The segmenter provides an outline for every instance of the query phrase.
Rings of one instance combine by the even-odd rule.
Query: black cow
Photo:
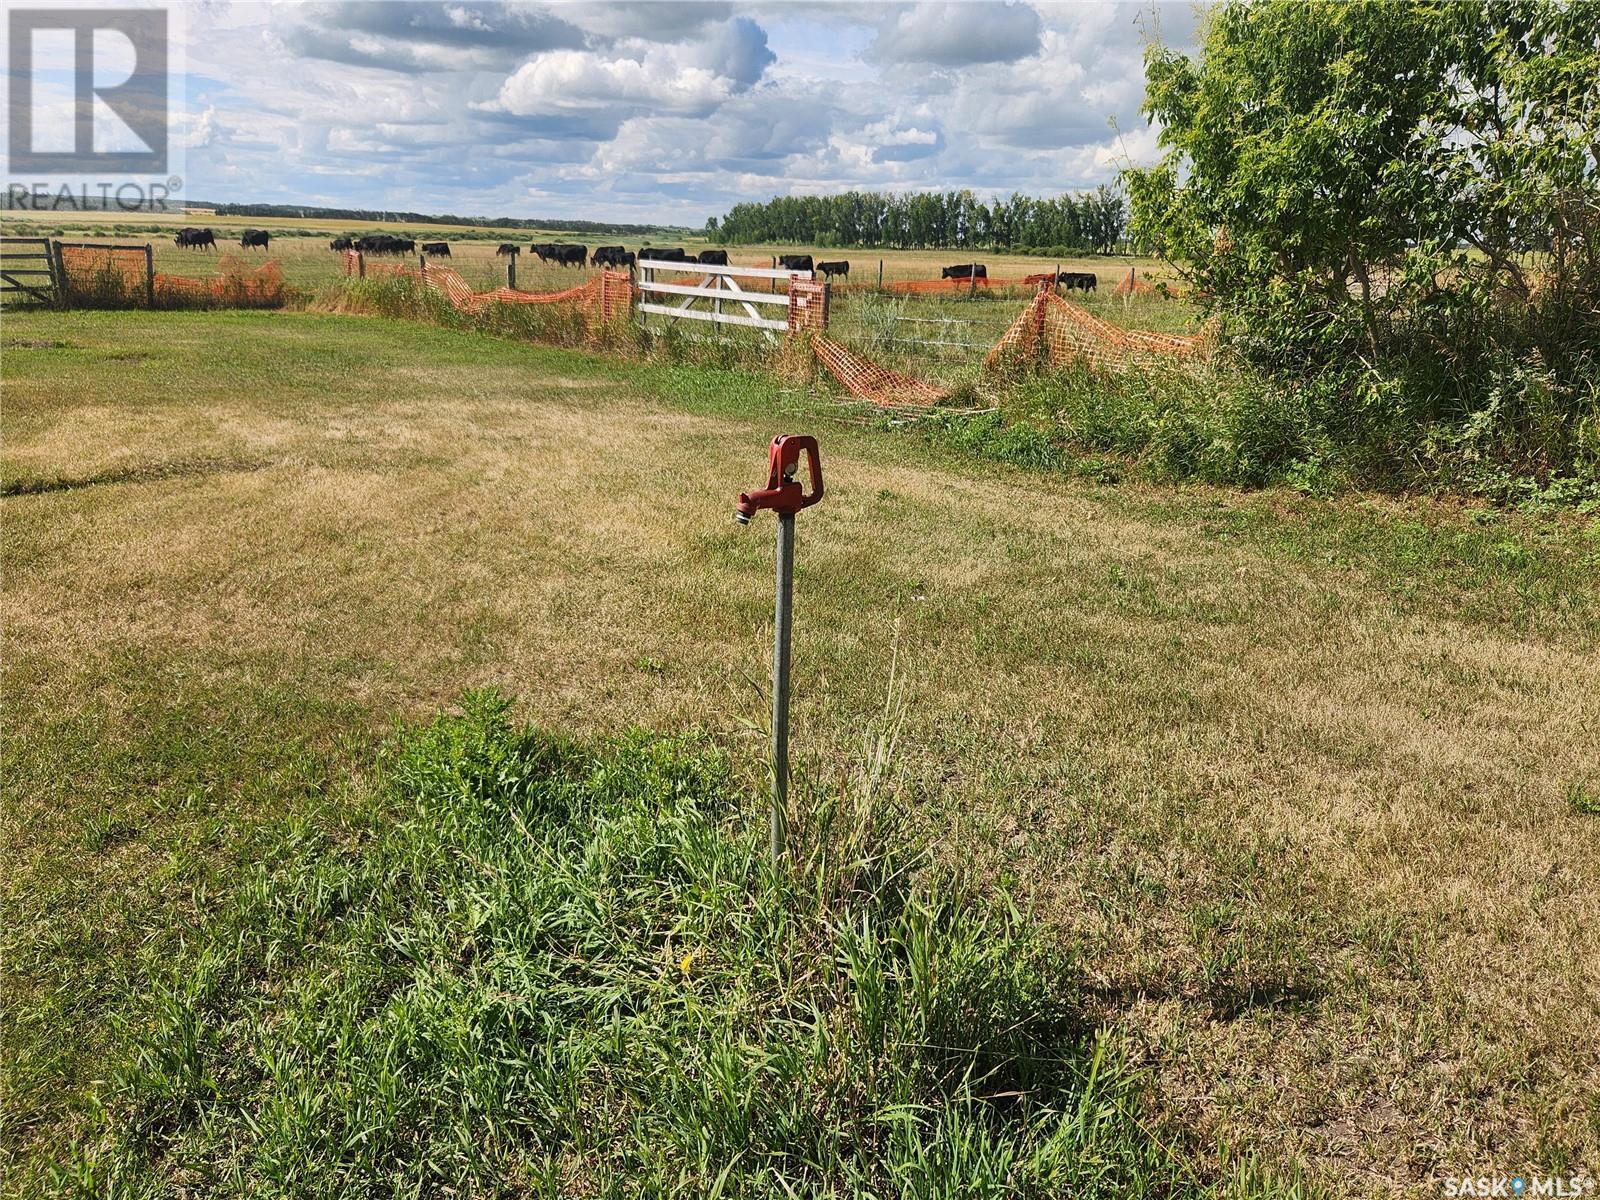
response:
[[[1075,272],[1061,271],[1057,277],[1058,287],[1067,290],[1080,289],[1086,293],[1097,290],[1097,277],[1095,273],[1089,272]]]
[[[814,271],[813,257],[809,255],[780,255],[778,259],[779,268],[799,272],[810,272]]]
[[[848,278],[850,267],[849,261],[839,261],[835,262],[818,262],[815,269],[829,279],[836,275],[841,275]]]
[[[539,243],[530,245],[531,250],[542,260],[562,266],[583,266],[587,253],[587,247],[556,243]]]
[[[356,239],[350,236],[343,236],[330,240],[330,249],[337,252],[349,251],[357,248],[356,245]]]
[[[670,262],[685,262],[692,261],[682,248],[655,248],[643,247],[638,253],[638,258],[641,262],[647,260]]]
[[[180,248],[200,248],[209,247],[215,249],[216,245],[215,236],[212,230],[208,228],[185,227],[179,231],[174,240],[176,245]]]
[[[942,268],[941,279],[969,279],[974,278],[987,279],[986,265],[982,264],[964,264]]]
[[[504,243],[499,246],[496,251],[496,256],[509,256],[514,257],[520,254],[520,247],[514,244],[508,243]]]
[[[728,253],[724,250],[718,250],[709,249],[700,251],[696,260],[701,264],[725,266],[729,266]]]
[[[240,243],[242,248],[260,248],[264,250],[269,249],[270,236],[269,232],[264,230],[248,229],[243,232]]]
[[[636,255],[621,245],[597,247],[590,259],[590,265],[621,268],[631,268],[635,263]]]
[[[369,234],[356,241],[354,248],[366,254],[392,254],[397,255],[415,253],[416,245],[414,240],[387,234]]]
[[[452,257],[449,244],[445,242],[422,243],[421,252],[425,255],[448,258]]]

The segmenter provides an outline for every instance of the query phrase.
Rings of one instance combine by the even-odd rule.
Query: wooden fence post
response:
[[[67,284],[61,250],[59,243],[46,239],[45,243],[46,249],[47,266],[51,273],[52,289],[58,307],[64,309],[68,307]]]
[[[154,308],[155,293],[154,284],[153,246],[147,243],[144,248],[146,271],[146,303],[148,308]]]
[[[883,287],[884,260],[880,258],[878,266],[877,279],[877,288],[881,291]]]
[[[364,278],[365,274],[365,269],[364,252],[357,251],[357,270],[358,278]]]
[[[506,271],[507,287],[512,290],[516,290],[517,285],[516,280],[516,255],[508,255],[507,260]]]
[[[974,297],[976,289],[976,274],[977,264],[973,263],[969,265],[969,298]]]

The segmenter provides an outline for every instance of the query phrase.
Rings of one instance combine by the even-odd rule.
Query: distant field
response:
[[[164,217],[162,226],[192,224],[211,227],[219,234],[219,253],[235,254],[249,262],[279,261],[287,282],[302,289],[315,289],[333,284],[343,273],[343,256],[328,249],[328,240],[342,233],[384,231],[451,243],[451,263],[474,287],[487,288],[505,283],[505,260],[494,253],[500,242],[514,242],[525,249],[517,265],[518,287],[532,291],[556,290],[573,284],[588,271],[544,265],[526,250],[531,241],[551,241],[584,245],[623,244],[634,251],[647,244],[680,246],[694,252],[710,244],[697,238],[581,237],[568,233],[368,222],[340,222],[197,216],[180,221]],[[734,265],[770,267],[778,254],[809,252],[819,261],[849,261],[851,285],[877,283],[881,261],[884,282],[940,278],[941,267],[967,262],[969,255],[945,250],[830,250],[801,246],[726,247]],[[1110,290],[1132,270],[1150,283],[1179,283],[1169,267],[1158,260],[1126,257],[1061,259],[983,253],[974,256],[994,279],[1015,279],[1056,269],[1096,272],[1101,281],[1099,293],[1087,303],[1100,306],[1107,318],[1129,324],[1126,304],[1111,304]],[[150,233],[150,221],[139,222],[136,232],[114,233],[115,222],[10,220],[0,225],[0,233],[46,234],[91,242],[124,242],[154,246],[158,271],[200,277],[214,272],[217,253],[177,249],[170,232]],[[1166,330],[1188,328],[1193,311],[1184,304],[1150,309],[1144,327]],[[240,250],[237,232],[245,228],[264,228],[275,233],[269,252]],[[1004,328],[1005,318],[979,310],[985,326]],[[916,307],[936,300],[919,296],[906,301]]]
[[[985,885],[1004,881],[1071,959],[1086,1011],[1152,1079],[1148,1111],[1202,1166],[1252,1152],[1290,1177],[1299,1163],[1334,1195],[1412,1195],[1488,1163],[1592,1170],[1600,1140],[1600,1002],[1592,983],[1600,951],[1600,549],[1592,525],[1379,499],[1142,486],[984,466],[938,441],[836,424],[758,375],[605,359],[420,325],[309,313],[8,313],[3,447],[4,807],[0,811],[0,1098],[0,1189],[34,1196],[32,1168],[85,1132],[86,1099],[145,1032],[115,1024],[271,848],[306,823],[358,857],[367,843],[338,840],[395,719],[427,717],[469,685],[498,683],[542,726],[579,735],[702,728],[758,786],[763,659],[770,646],[771,528],[734,526],[730,501],[765,472],[765,441],[783,427],[822,435],[830,494],[800,524],[795,735],[800,774],[821,789],[885,752],[883,801],[932,838],[942,859]]]

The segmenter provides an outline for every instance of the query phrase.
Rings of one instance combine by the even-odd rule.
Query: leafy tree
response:
[[[742,203],[706,225],[707,236],[724,243],[791,242],[825,246],[888,246],[900,248],[942,248],[1001,251],[1020,250],[1061,253],[1086,252],[1111,253],[1121,241],[1128,223],[1123,198],[1113,189],[1104,187],[1079,197],[1032,198],[1018,194],[984,203],[969,189],[940,193],[877,193],[853,191],[834,196],[776,197],[764,203]]]
[[[1498,449],[1522,471],[1595,470],[1600,454],[1600,83],[1600,6],[1590,0],[1512,0],[1495,3],[1266,1],[1225,4],[1211,13],[1195,59],[1155,46],[1147,53],[1146,115],[1159,120],[1165,156],[1156,167],[1126,173],[1137,239],[1182,264],[1248,358],[1284,376],[1320,386],[1342,437],[1402,438],[1419,423],[1459,421],[1446,439],[1491,426]]]

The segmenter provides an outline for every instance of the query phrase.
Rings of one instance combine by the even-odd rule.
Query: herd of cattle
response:
[[[583,244],[533,243],[529,248],[541,261],[567,267],[600,266],[629,270],[642,261],[728,266],[727,251],[708,249],[692,255],[680,248],[642,247],[636,254],[620,245],[596,247],[591,255]],[[352,251],[375,255],[411,255],[419,252],[416,240],[388,234],[370,234],[362,236],[342,236],[329,241],[331,251]],[[849,276],[849,261],[816,261],[808,254],[778,255],[777,266],[785,271],[820,274],[829,279]],[[179,248],[216,248],[216,237],[210,228],[183,228],[173,239]],[[1097,276],[1091,272],[1058,271],[1056,284],[1064,289],[1096,290]],[[942,279],[959,280],[988,279],[985,264],[969,263],[943,267]],[[271,238],[266,230],[244,230],[240,242],[241,247],[267,249]],[[419,249],[423,256],[451,258],[451,250],[448,242],[422,242]],[[502,243],[495,252],[499,256],[517,257],[523,249],[515,243]]]

